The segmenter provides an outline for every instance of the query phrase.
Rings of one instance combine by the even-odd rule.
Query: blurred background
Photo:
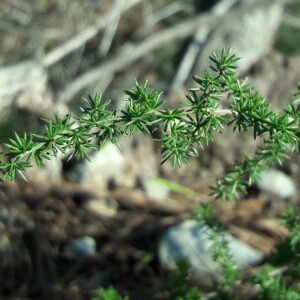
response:
[[[188,89],[195,86],[191,76],[201,74],[210,64],[209,57],[212,51],[218,52],[224,47],[230,48],[240,57],[239,70],[241,78],[246,78],[271,104],[273,110],[279,111],[290,101],[300,79],[300,4],[298,0],[113,0],[1,0],[0,8],[0,142],[5,153],[4,143],[16,132],[43,132],[44,124],[40,118],[52,118],[56,110],[63,116],[68,112],[78,114],[83,98],[99,92],[112,101],[111,108],[124,105],[124,90],[132,88],[137,80],[141,85],[148,79],[150,87],[161,91],[168,106],[174,108],[184,101]],[[173,170],[170,162],[160,165],[159,145],[153,142],[151,137],[138,134],[131,139],[120,139],[121,150],[108,143],[102,153],[92,154],[92,163],[75,160],[70,161],[63,155],[46,163],[42,169],[34,167],[26,173],[29,183],[20,180],[15,184],[2,184],[0,194],[0,277],[0,299],[7,299],[88,299],[94,295],[99,287],[113,284],[133,299],[168,299],[156,257],[157,243],[162,233],[169,227],[192,216],[195,204],[208,201],[211,183],[230,169],[233,163],[243,158],[244,153],[252,154],[259,141],[252,142],[252,134],[234,134],[229,130],[193,160],[190,167]],[[299,185],[299,158],[295,157],[279,169]],[[81,262],[71,248],[82,242],[90,245],[93,256]],[[286,203],[279,199],[267,213],[275,219]],[[261,205],[260,191],[253,189],[255,210]],[[160,180],[161,177],[178,184],[177,188]],[[300,201],[296,192],[291,201]],[[144,263],[150,252],[152,259]],[[242,239],[245,233],[235,233]],[[266,252],[274,246],[275,239]]]
[[[121,99],[123,90],[132,86],[135,79],[140,83],[148,79],[152,86],[164,92],[173,101],[179,100],[171,96],[182,90],[183,98],[187,88],[192,86],[191,76],[203,72],[204,68],[209,67],[209,56],[212,51],[218,51],[224,47],[232,48],[233,52],[242,57],[239,67],[239,72],[244,75],[248,75],[266,55],[275,52],[284,57],[299,54],[299,6],[296,0],[276,1],[244,1],[224,0],[198,1],[194,0],[182,1],[146,1],[141,0],[115,1],[28,1],[24,2],[3,0],[0,5],[0,32],[1,36],[0,57],[2,91],[0,95],[3,107],[14,105],[29,110],[36,110],[36,113],[52,115],[44,108],[28,108],[36,106],[38,95],[27,101],[7,100],[8,94],[20,94],[21,90],[37,89],[44,85],[53,110],[64,107],[76,112],[85,95],[101,91],[107,97],[113,99],[116,106]],[[6,137],[3,132],[2,139]]]

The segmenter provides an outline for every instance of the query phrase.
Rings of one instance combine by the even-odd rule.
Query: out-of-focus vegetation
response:
[[[279,51],[286,54],[292,54],[300,52],[300,1],[295,1],[286,6],[286,12],[281,26],[280,27],[276,37],[274,48]]]

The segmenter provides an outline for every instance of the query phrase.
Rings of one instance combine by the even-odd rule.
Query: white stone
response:
[[[169,196],[170,192],[170,191],[169,187],[157,178],[148,178],[144,177],[143,179],[142,177],[143,182],[143,186],[145,190],[145,192],[148,198],[157,200],[161,200],[165,199]]]
[[[294,183],[291,178],[282,172],[278,170],[274,169],[269,169],[264,171],[263,171],[256,182],[257,187],[263,192],[271,193],[281,197],[283,198],[287,198],[292,197],[296,194],[296,188]]]
[[[75,173],[71,176],[78,179],[82,185],[95,188],[96,187],[100,190],[106,187],[108,180],[114,178],[118,178],[124,172],[125,164],[125,159],[119,148],[115,145],[110,142],[107,142],[100,151],[92,154],[90,158],[90,161],[86,160],[82,163],[77,164],[77,165],[73,171]]]
[[[62,163],[61,161],[62,155],[58,153],[57,157],[52,157],[51,156],[49,160],[44,160],[42,166],[36,166],[38,165],[34,162],[33,161],[33,166],[25,171],[24,174],[27,181],[32,182],[40,182],[42,183],[57,182],[61,180],[62,167]]]
[[[209,239],[212,232],[206,225],[200,223],[195,220],[188,220],[177,226],[171,227],[163,236],[159,244],[159,258],[162,266],[169,270],[174,270],[176,266],[176,260],[181,259],[186,259],[189,264],[192,278],[196,279],[208,275],[215,275],[218,273],[219,269],[218,265],[213,261],[212,254],[212,241]],[[263,258],[263,253],[253,248],[229,234],[225,232],[224,239],[228,244],[229,250],[232,256],[232,258],[240,268],[258,264]]]
[[[88,200],[85,204],[85,208],[92,214],[99,217],[106,217],[111,218],[116,216],[118,212],[118,203],[111,199],[107,199],[103,197],[102,197],[97,198]]]

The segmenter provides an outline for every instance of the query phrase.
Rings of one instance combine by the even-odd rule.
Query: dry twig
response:
[[[107,76],[111,76],[135,61],[143,57],[153,51],[173,42],[187,37],[197,31],[199,27],[215,25],[220,23],[228,18],[237,18],[240,14],[255,8],[255,4],[250,7],[236,8],[225,14],[225,11],[212,14],[211,12],[203,14],[201,14],[194,18],[180,23],[179,24],[151,35],[142,42],[136,45],[124,47],[119,54],[114,57],[95,67],[90,69],[78,77],[72,82],[61,92],[59,97],[60,101],[67,103],[81,90],[94,82],[98,81]],[[261,3],[261,5],[265,5],[265,3]]]
[[[123,11],[117,10],[112,10],[105,16],[97,21],[97,23],[89,27],[81,32],[77,35],[55,49],[46,55],[43,61],[44,66],[48,67],[54,64],[70,53],[77,49],[86,43],[97,35],[101,30],[105,28],[107,24],[113,20],[118,19],[121,13],[123,13],[127,10],[141,2],[143,0],[127,0],[123,7]]]

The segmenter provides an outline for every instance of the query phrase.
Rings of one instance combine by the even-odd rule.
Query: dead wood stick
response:
[[[202,26],[215,25],[228,18],[237,18],[242,13],[250,9],[254,9],[254,5],[250,7],[240,8],[236,8],[226,14],[223,12],[213,14],[209,13],[201,14],[190,20],[184,21],[172,27],[153,34],[151,35],[139,44],[125,47],[123,49],[118,55],[95,67],[90,69],[78,77],[72,82],[61,92],[59,97],[60,101],[67,103],[81,90],[94,82],[101,80],[102,77],[110,76],[123,69],[131,63],[147,55],[151,52],[175,41],[185,38],[198,30]]]
[[[101,57],[106,56],[111,46],[112,42],[117,30],[121,16],[124,10],[123,8],[125,4],[126,0],[117,0],[114,2],[116,2],[110,13],[112,19],[107,22],[103,37],[99,47],[99,53]]]
[[[143,192],[138,190],[132,190],[124,188],[121,188],[117,190],[110,193],[109,197],[115,200],[119,205],[124,207],[128,209],[143,209],[143,211],[147,211],[165,214],[169,214],[173,215],[182,214],[189,212],[192,212],[193,208],[192,204],[187,203],[184,205],[180,202],[172,200],[168,200],[161,202],[156,201],[146,198]]]
[[[208,35],[211,30],[210,26],[202,26],[197,30],[188,46],[188,47],[184,55],[178,68],[170,89],[170,94],[176,94],[178,90],[182,87],[184,83],[187,79],[196,60],[199,53],[199,50],[205,41]],[[226,0],[220,2],[213,7],[211,11],[212,15],[218,15],[227,13],[238,0]]]
[[[115,20],[115,19],[119,18],[120,14],[121,14],[120,10],[111,10],[107,15],[100,19],[93,25],[87,28],[71,39],[48,53],[43,60],[43,65],[48,67],[54,64],[70,53],[77,49],[86,43],[97,35],[101,30],[105,28],[109,21]],[[127,0],[122,8],[122,13],[141,2],[142,0]]]

